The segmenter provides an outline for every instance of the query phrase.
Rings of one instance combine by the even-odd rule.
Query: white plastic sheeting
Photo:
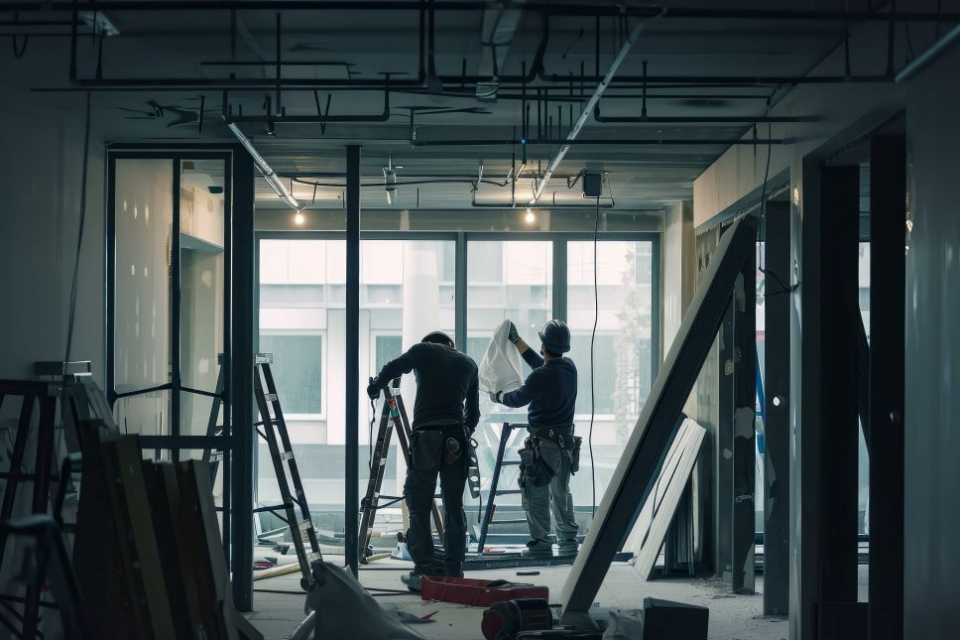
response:
[[[523,385],[523,363],[518,351],[508,338],[509,330],[511,321],[505,320],[496,330],[486,351],[479,365],[479,386],[481,392],[513,391]]]

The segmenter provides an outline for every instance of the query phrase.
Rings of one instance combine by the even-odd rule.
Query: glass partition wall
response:
[[[229,353],[229,276],[225,267],[229,251],[229,222],[232,152],[109,151],[108,158],[109,179],[107,237],[107,320],[108,324],[106,390],[120,432],[139,435],[145,456],[156,460],[207,459],[217,463],[211,469],[217,506],[230,501],[223,489],[226,465],[219,462],[229,458],[229,414],[222,406],[226,384],[224,353]]]
[[[385,363],[435,329],[454,335],[459,347],[479,363],[495,329],[506,319],[512,320],[532,348],[539,348],[538,331],[545,321],[555,316],[568,320],[574,338],[570,355],[577,364],[580,379],[576,419],[578,433],[586,438],[580,468],[572,484],[579,521],[588,524],[594,501],[586,442],[590,421],[590,341],[593,328],[593,244],[591,235],[394,232],[364,233],[361,242],[360,381],[362,387]],[[344,315],[344,235],[325,232],[263,232],[258,238],[258,350],[275,352],[277,382],[315,523],[327,544],[343,544],[345,429],[360,429],[360,496],[365,492],[372,444],[379,424],[380,402],[373,408],[361,394],[363,425],[344,424]],[[639,234],[600,234],[598,258],[599,320],[594,343],[595,377],[594,448],[598,501],[648,394],[659,363],[659,236]],[[481,423],[476,434],[483,486],[481,498],[485,505],[503,422],[526,423],[526,412],[497,405],[481,395]],[[405,467],[394,440],[382,490],[384,496],[401,496]],[[276,486],[269,464],[260,463],[257,500],[266,504],[275,498]],[[392,533],[403,529],[400,505],[378,512],[377,531]],[[408,411],[412,411],[416,387],[412,376],[405,376],[401,388]],[[506,511],[521,509],[518,495],[501,496],[496,503]],[[516,467],[505,468],[500,488],[516,488]],[[469,521],[475,524],[481,503],[468,497],[465,503]],[[522,445],[522,431],[507,448],[510,456]],[[523,536],[522,526],[496,532]],[[264,530],[278,524],[263,516]]]

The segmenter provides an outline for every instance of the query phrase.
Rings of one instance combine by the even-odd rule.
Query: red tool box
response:
[[[424,576],[422,580],[421,596],[423,600],[434,600],[480,607],[487,607],[497,602],[521,598],[541,598],[549,601],[549,587],[523,583],[515,583],[502,580],[492,580],[445,577],[430,577]]]

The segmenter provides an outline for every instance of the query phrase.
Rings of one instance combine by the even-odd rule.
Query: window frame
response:
[[[260,335],[275,336],[315,336],[320,338],[320,395],[321,409],[320,413],[299,413],[284,409],[283,413],[284,419],[295,422],[318,421],[327,421],[327,394],[326,390],[327,372],[327,329],[267,329],[261,334],[258,330],[256,334],[257,344],[257,352],[260,353]]]

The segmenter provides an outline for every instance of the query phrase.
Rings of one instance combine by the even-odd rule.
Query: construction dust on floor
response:
[[[786,618],[771,618],[762,616],[762,577],[757,577],[757,593],[753,595],[735,595],[719,580],[694,578],[643,581],[629,564],[613,563],[596,600],[603,608],[642,609],[644,597],[654,597],[708,607],[710,611],[709,638],[731,640],[781,640],[789,636]],[[265,640],[282,640],[289,637],[304,618],[304,595],[299,586],[299,573],[255,581],[254,611],[246,616],[264,634]],[[480,628],[483,608],[422,600],[417,593],[375,593],[379,602],[400,606],[418,617],[430,615],[431,623],[416,625],[417,632],[430,639],[483,640]],[[470,572],[467,577],[528,582],[549,587],[551,604],[556,604],[562,587],[570,570],[569,566],[548,567]],[[376,589],[403,589],[399,576],[412,568],[410,563],[385,558],[361,569],[360,580],[365,587]],[[539,571],[538,575],[518,575],[518,571]],[[330,562],[340,563],[342,558],[331,557]]]

